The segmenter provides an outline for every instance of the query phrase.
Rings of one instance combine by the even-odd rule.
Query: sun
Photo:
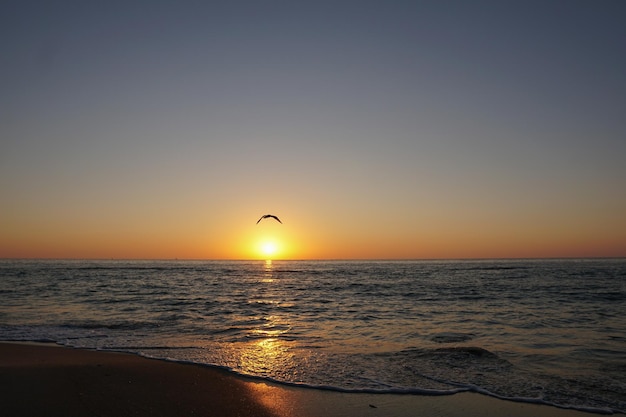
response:
[[[265,241],[260,244],[260,250],[261,254],[267,258],[269,258],[277,254],[278,250],[278,245],[273,241]]]

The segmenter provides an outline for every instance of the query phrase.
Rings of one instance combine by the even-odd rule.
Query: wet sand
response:
[[[433,396],[345,393],[287,386],[237,376],[226,371],[205,366],[177,363],[143,358],[136,355],[75,349],[43,344],[0,343],[0,402],[3,416],[204,416],[286,416],[315,417],[351,416],[402,417],[407,416],[472,417],[506,416],[515,417],[589,417],[593,414],[541,405],[505,401],[474,393],[465,393],[447,396]]]

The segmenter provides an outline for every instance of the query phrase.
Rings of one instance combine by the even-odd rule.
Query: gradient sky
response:
[[[626,256],[626,2],[622,1],[249,1],[8,1],[0,5],[0,257],[249,259],[263,257],[257,246],[270,239],[278,246],[277,258],[426,258]],[[254,224],[265,213],[278,214],[284,225],[268,220]]]

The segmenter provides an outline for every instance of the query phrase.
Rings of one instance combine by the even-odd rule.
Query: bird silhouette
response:
[[[272,218],[276,220],[277,221],[282,224],[282,222],[277,216],[269,214],[268,214],[261,216],[261,218],[255,223],[257,224],[262,220],[266,218]]]

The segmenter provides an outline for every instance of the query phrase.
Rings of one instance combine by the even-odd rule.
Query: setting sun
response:
[[[265,241],[261,243],[260,247],[260,251],[262,255],[266,257],[270,257],[276,255],[278,251],[278,245],[273,241]]]

